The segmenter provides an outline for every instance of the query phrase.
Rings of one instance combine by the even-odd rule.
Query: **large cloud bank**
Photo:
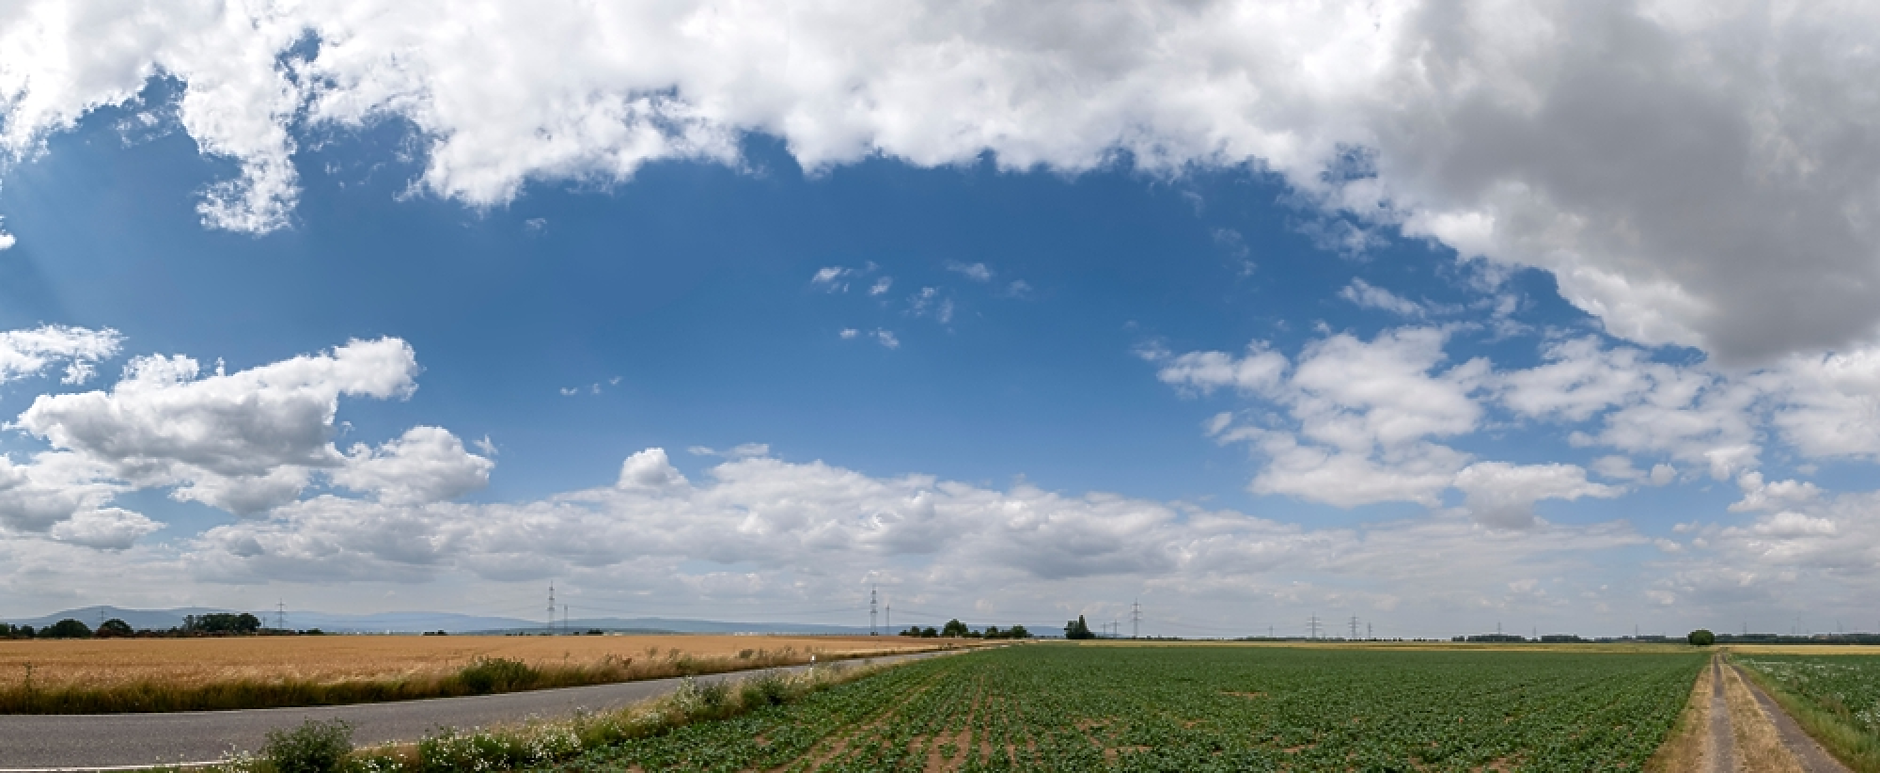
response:
[[[299,2],[47,0],[0,7],[0,147],[21,159],[98,107],[128,103],[153,76],[182,81],[179,121],[205,153],[238,161],[240,175],[205,190],[199,210],[210,226],[261,233],[290,224],[299,183],[292,155],[305,131],[406,121],[424,149],[420,188],[479,207],[507,203],[533,181],[624,182],[647,162],[674,158],[740,164],[739,137],[752,131],[780,137],[803,166],[817,170],[881,154],[923,166],[971,162],[990,152],[1003,167],[1087,170],[1123,157],[1153,172],[1246,164],[1282,175],[1304,198],[1365,227],[1395,226],[1477,257],[1552,270],[1567,298],[1631,341],[1695,345],[1727,360],[1754,360],[1872,340],[1880,314],[1870,295],[1880,283],[1880,61],[1869,44],[1880,32],[1880,9],[1861,3],[1776,4],[1621,0],[1448,0],[1329,3],[1103,2],[538,3],[501,0],[306,0]]]

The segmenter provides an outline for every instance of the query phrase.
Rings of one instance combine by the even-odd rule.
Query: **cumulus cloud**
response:
[[[360,443],[344,454],[332,445],[339,400],[343,396],[385,399],[410,395],[418,369],[414,353],[404,341],[390,338],[351,343],[229,374],[220,364],[207,376],[196,361],[183,355],[134,357],[110,390],[40,395],[12,424],[50,446],[23,464],[0,457],[0,527],[15,534],[39,534],[79,545],[119,550],[161,526],[143,515],[108,505],[115,496],[142,489],[166,489],[174,500],[199,502],[240,515],[255,515],[296,500],[319,476],[388,505],[424,504],[456,497],[485,486],[493,462],[467,452],[459,438],[437,427],[417,427],[375,449]],[[67,329],[0,332],[0,367],[8,373],[31,372],[62,356],[79,363],[116,352],[116,334],[86,336]]]
[[[1502,528],[1528,528],[1536,523],[1532,508],[1537,502],[1548,499],[1576,500],[1582,497],[1612,498],[1621,494],[1623,489],[1587,481],[1585,469],[1566,464],[1516,465],[1503,462],[1480,462],[1461,470],[1455,477],[1454,486],[1465,494],[1465,508],[1471,517],[1487,525]]]
[[[354,341],[318,355],[306,355],[230,374],[221,370],[203,377],[198,362],[183,355],[134,358],[111,390],[38,396],[15,424],[51,444],[112,468],[114,476],[141,486],[181,484],[172,495],[241,513],[255,512],[291,499],[305,486],[310,469],[338,467],[345,461],[329,442],[340,395],[386,398],[410,393],[417,370],[415,355],[402,340]]]
[[[356,443],[343,464],[329,474],[335,484],[357,491],[370,492],[378,501],[390,504],[421,504],[452,499],[485,487],[494,464],[487,458],[468,453],[460,439],[446,430],[435,427],[419,426],[407,430],[403,436],[374,449]]]
[[[1879,200],[1869,183],[1880,170],[1880,118],[1870,109],[1880,65],[1864,54],[1880,12],[1850,4],[1774,9],[1634,0],[1266,5],[1166,2],[1119,5],[1079,1],[969,5],[904,0],[797,7],[771,4],[564,5],[490,1],[473,14],[444,1],[341,0],[261,6],[202,0],[142,7],[44,1],[14,4],[0,21],[0,145],[20,158],[101,106],[124,104],[160,74],[183,84],[177,120],[206,153],[236,161],[237,176],[204,191],[203,218],[211,225],[258,233],[286,224],[298,190],[292,163],[298,130],[408,122],[424,159],[417,186],[480,207],[503,204],[533,181],[625,182],[648,161],[689,158],[739,166],[738,137],[750,131],[774,135],[811,171],[883,155],[922,166],[972,162],[988,154],[1003,169],[1089,170],[1124,158],[1155,173],[1256,162],[1335,217],[1314,221],[1341,246],[1387,225],[1502,263],[1552,270],[1565,297],[1633,341],[1696,345],[1727,358],[1761,358],[1871,339],[1880,314],[1863,289],[1880,280]]]

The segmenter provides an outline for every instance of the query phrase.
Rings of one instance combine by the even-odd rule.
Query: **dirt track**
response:
[[[1727,665],[1719,655],[1712,662],[1707,677],[1712,685],[1703,725],[1706,733],[1702,756],[1696,769],[1702,773],[1849,773],[1848,769],[1837,761],[1808,736],[1790,716],[1732,665]]]

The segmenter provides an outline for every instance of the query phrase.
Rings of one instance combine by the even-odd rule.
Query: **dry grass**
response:
[[[1712,760],[1716,752],[1710,748],[1709,733],[1714,680],[1712,667],[1706,666],[1695,683],[1686,706],[1664,743],[1644,766],[1647,773],[1702,773],[1712,770]]]
[[[1738,769],[1772,773],[1805,773],[1799,762],[1782,742],[1772,720],[1764,713],[1747,687],[1733,669],[1725,669],[1724,674],[1726,700],[1729,708],[1735,745],[1735,756]]]
[[[1750,655],[1760,654],[1783,655],[1818,655],[1822,656],[1843,655],[1873,655],[1880,654],[1880,645],[1777,645],[1731,644],[1725,647],[1729,652]]]
[[[365,702],[475,693],[459,682],[462,670],[480,660],[500,659],[528,664],[536,673],[530,687],[554,687],[728,671],[854,657],[868,654],[933,649],[949,643],[893,637],[820,637],[692,635],[639,636],[479,637],[363,636],[0,641],[0,713],[23,713],[157,711]]]

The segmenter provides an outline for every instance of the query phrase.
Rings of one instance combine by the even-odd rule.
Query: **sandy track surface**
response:
[[[93,770],[106,767],[187,763],[221,759],[233,751],[253,751],[259,748],[269,730],[295,728],[307,720],[343,719],[355,725],[355,742],[362,745],[415,740],[442,727],[469,728],[518,722],[530,717],[566,716],[579,711],[605,711],[667,694],[678,687],[678,678],[471,697],[326,707],[158,714],[78,715],[0,715],[0,773],[24,770]],[[962,652],[953,650],[844,661],[851,665],[895,663]],[[809,666],[697,677],[702,682],[740,679],[767,672],[794,672]]]

